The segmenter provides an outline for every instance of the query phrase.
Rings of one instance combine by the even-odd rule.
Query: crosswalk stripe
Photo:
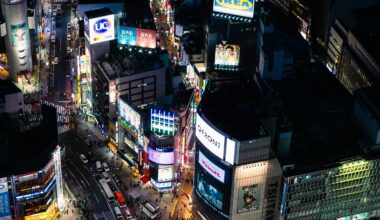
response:
[[[69,126],[67,125],[61,125],[63,126],[58,126],[58,134],[62,134],[70,130],[71,130]]]

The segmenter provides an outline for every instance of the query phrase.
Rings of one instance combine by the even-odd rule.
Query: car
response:
[[[85,155],[83,153],[82,155],[81,153],[80,158],[85,165],[86,163],[87,165],[88,161]]]
[[[110,181],[110,177],[107,172],[102,172],[102,175],[104,178],[104,180],[105,178],[108,183]]]
[[[53,16],[56,16],[57,14],[57,10],[53,10]]]
[[[51,35],[50,40],[51,38],[51,42],[55,42],[55,35]]]
[[[59,58],[57,57],[55,57],[53,61],[53,64],[58,64],[59,62]]]
[[[71,23],[69,22],[68,21],[67,26],[68,29],[71,28]]]
[[[104,163],[102,164],[105,171],[108,172],[110,171],[108,164],[106,162],[102,162]]]
[[[67,52],[68,54],[72,52],[72,50],[70,46],[67,46]]]
[[[71,35],[69,34],[67,34],[67,41],[70,41],[71,39]]]

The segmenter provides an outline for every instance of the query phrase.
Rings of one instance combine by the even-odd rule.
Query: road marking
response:
[[[97,220],[96,214],[94,213],[93,215],[95,219],[96,220]]]
[[[78,186],[82,187],[82,186],[78,181],[74,174],[73,174],[71,170],[68,170],[69,174],[73,177],[74,181],[76,182]]]
[[[96,195],[95,193],[93,194],[98,204],[100,201]]]
[[[104,219],[107,219],[104,213],[104,211],[102,211],[102,216],[103,214]],[[108,203],[108,202],[107,201],[107,203]],[[111,212],[112,212],[112,211],[111,210]]]
[[[77,169],[79,173],[83,178],[87,184],[88,185],[84,184],[86,186],[90,186],[90,183],[89,183],[84,175],[72,161],[71,160],[72,165]],[[83,182],[82,179],[81,181]]]

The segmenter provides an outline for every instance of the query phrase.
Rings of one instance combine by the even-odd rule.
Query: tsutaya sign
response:
[[[254,1],[256,0],[214,0],[213,9],[213,11],[228,14],[234,15],[251,18],[253,17],[254,9]]]
[[[209,173],[214,177],[223,183],[224,183],[225,175],[225,171],[217,166],[204,156],[200,150],[199,153],[199,157],[198,161],[201,166]]]
[[[197,114],[196,125],[196,136],[203,145],[211,152],[223,160],[224,155],[225,141],[225,136],[224,136],[211,127],[203,120],[199,114]]]

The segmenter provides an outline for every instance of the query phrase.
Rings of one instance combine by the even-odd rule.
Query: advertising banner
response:
[[[173,166],[171,165],[159,165],[158,170],[158,179],[157,177],[158,182],[163,182],[172,181],[174,179],[174,175]]]
[[[254,0],[238,0],[234,1],[228,0],[214,0],[213,7],[213,11],[228,14],[235,15],[244,17],[253,18],[254,10]]]
[[[110,15],[89,19],[88,24],[89,36],[86,36],[89,38],[90,44],[92,44],[109,41],[115,39],[115,25],[114,14]]]
[[[218,44],[217,46],[216,44],[215,55],[215,65],[221,65],[234,66],[238,66],[239,64],[240,50],[240,46],[236,45],[226,44]]]
[[[7,178],[0,178],[0,219],[11,219],[11,214],[9,198],[8,191],[8,187]]]
[[[210,205],[217,208],[217,209],[222,210],[223,204],[223,194],[213,186],[205,181],[201,174],[198,173],[197,176],[198,180],[196,188],[199,195]]]
[[[118,42],[119,44],[135,46],[147,48],[156,48],[156,32],[155,30],[143,29],[132,27],[124,26],[120,26],[118,30]]]
[[[203,120],[199,114],[197,114],[196,125],[196,136],[201,143],[211,152],[220,158],[223,159],[224,155],[225,137],[210,126]]]
[[[111,80],[109,83],[109,103],[115,103],[117,98],[117,91],[116,80]]]
[[[141,47],[148,48],[156,48],[156,31],[152,30],[144,29],[138,29],[140,28],[136,29],[137,41],[137,45]]]
[[[239,188],[238,191],[237,213],[259,209],[260,193],[260,187],[257,183],[252,185],[244,186]]]
[[[26,22],[16,25],[10,25],[11,32],[11,36],[12,42],[11,41],[12,47],[16,47],[25,46],[27,43],[29,39],[28,38],[29,34],[28,33],[28,27]]]
[[[141,118],[140,114],[136,111],[123,100],[119,98],[118,104],[118,108],[119,116],[132,125],[135,129],[139,129],[141,124]]]
[[[154,162],[158,164],[163,164],[165,165],[174,164],[174,153],[173,151],[169,152],[163,152],[157,151],[151,148],[149,148],[149,151],[148,156],[149,160]]]
[[[204,156],[200,150],[199,152],[199,157],[198,161],[201,166],[209,173],[218,180],[224,183],[225,177],[225,171],[217,166]]]
[[[136,28],[125,26],[121,26],[119,27],[118,36],[118,43],[120,44],[136,46],[137,45],[137,41]]]
[[[175,131],[175,114],[171,112],[155,109],[151,109],[151,131],[156,133],[159,134],[170,135],[174,135]]]

